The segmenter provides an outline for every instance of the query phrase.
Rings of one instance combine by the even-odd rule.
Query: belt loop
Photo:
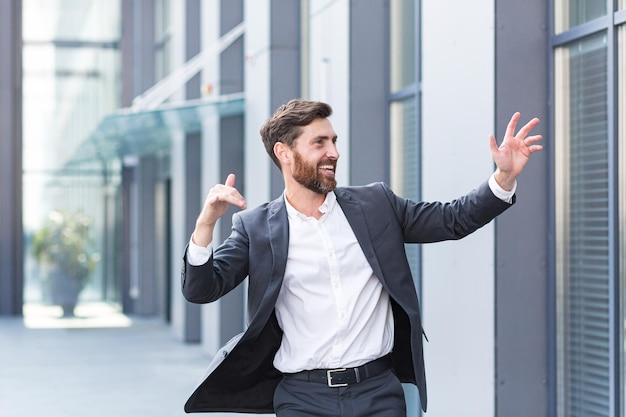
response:
[[[361,382],[360,373],[358,366],[357,368],[354,368],[355,375],[356,379],[356,383],[357,383]]]

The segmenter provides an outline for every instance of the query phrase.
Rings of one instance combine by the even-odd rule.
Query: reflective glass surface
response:
[[[579,25],[603,16],[607,14],[607,2],[594,0],[555,0],[555,32],[560,33]]]
[[[420,201],[419,188],[419,139],[417,133],[417,122],[416,97],[411,97],[404,100],[391,103],[390,112],[390,184],[394,192],[406,198],[416,201]],[[414,245],[408,245],[406,249],[409,261],[414,277],[418,277],[417,264],[418,248]]]
[[[201,131],[204,122],[211,116],[225,117],[237,114],[242,114],[244,110],[244,99],[240,94],[231,96],[223,96],[216,100],[208,100],[187,101],[180,105],[168,104],[154,110],[136,112],[131,109],[124,109],[107,115],[81,145],[73,155],[69,162],[73,166],[87,162],[105,160],[122,159],[129,156],[138,157],[149,154],[155,154],[169,150],[173,133],[197,133]]]
[[[557,362],[558,415],[564,417],[609,416],[611,407],[611,354],[610,281],[609,178],[609,145],[607,94],[608,89],[607,42],[605,33],[571,43],[556,50],[555,69],[556,100],[555,117],[555,180],[556,194],[555,199],[557,242]]]
[[[398,0],[390,2],[390,34],[391,50],[390,73],[391,91],[394,92],[415,83],[416,81],[416,51],[418,43],[417,39],[415,18],[416,10],[416,3],[412,0]]]
[[[108,268],[107,243],[101,231],[109,227],[107,220],[117,198],[115,191],[119,179],[111,173],[117,171],[110,161],[98,160],[73,169],[67,169],[68,162],[105,115],[119,108],[120,57],[119,53],[120,25],[120,0],[23,0],[23,219],[25,243],[24,263],[24,302],[61,306],[75,290],[81,299],[102,300],[114,293],[114,277],[107,273]],[[61,277],[69,277],[61,287],[57,285]]]

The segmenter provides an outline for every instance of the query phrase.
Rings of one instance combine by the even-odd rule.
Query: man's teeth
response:
[[[321,167],[320,165],[320,169],[330,170],[334,170],[334,166],[330,165],[322,165]]]

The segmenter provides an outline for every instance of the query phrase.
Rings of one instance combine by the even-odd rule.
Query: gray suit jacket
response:
[[[192,266],[185,259],[182,274],[182,291],[188,302],[207,303],[218,299],[241,283],[245,278],[249,277],[248,296],[249,327],[226,347],[218,352],[206,377],[185,404],[185,412],[224,412],[273,413],[273,393],[282,375],[271,364],[281,341],[282,331],[277,323],[274,309],[286,266],[289,234],[286,208],[282,197],[251,210],[233,215],[232,233],[214,252],[208,262],[201,266]],[[511,206],[494,196],[486,182],[467,195],[448,203],[418,203],[396,196],[383,182],[360,187],[343,187],[335,190],[337,200],[353,230],[360,245],[374,272],[390,296],[395,321],[395,337],[392,355],[394,370],[401,381],[416,384],[419,390],[422,409],[426,410],[427,401],[419,301],[404,250],[404,243],[423,243],[459,239],[482,227]]]

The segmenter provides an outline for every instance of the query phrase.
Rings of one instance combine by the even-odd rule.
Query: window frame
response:
[[[626,10],[618,10],[617,2],[607,0],[607,15],[592,20],[558,33],[555,19],[557,0],[549,0],[549,66],[550,70],[549,85],[549,101],[554,104],[558,98],[555,92],[556,84],[556,51],[570,43],[606,30],[607,42],[607,119],[609,187],[609,280],[610,358],[610,417],[623,417],[626,406],[624,355],[624,337],[622,329],[625,317],[622,313],[622,304],[626,302],[619,294],[626,288],[621,285],[619,275],[626,273],[620,269],[620,245],[624,245],[624,241],[620,242],[619,191],[618,187],[626,182],[626,176],[620,176],[619,170],[626,164],[626,156],[620,156],[618,145],[618,107],[620,98],[616,92],[618,79],[617,62],[618,45],[617,40],[617,28],[626,22]],[[559,360],[558,319],[557,315],[559,299],[559,292],[557,275],[559,252],[565,242],[556,241],[558,198],[557,190],[564,184],[557,184],[556,170],[561,169],[555,161],[559,151],[554,147],[550,147],[550,172],[555,173],[552,180],[550,223],[555,241],[550,250],[551,267],[550,290],[551,301],[549,306],[550,322],[550,352],[549,356],[551,367],[549,374],[550,401],[549,405],[551,415],[558,415],[558,400],[563,388],[562,381],[559,381],[557,364]],[[559,121],[553,107],[549,123],[549,130],[555,138]]]

